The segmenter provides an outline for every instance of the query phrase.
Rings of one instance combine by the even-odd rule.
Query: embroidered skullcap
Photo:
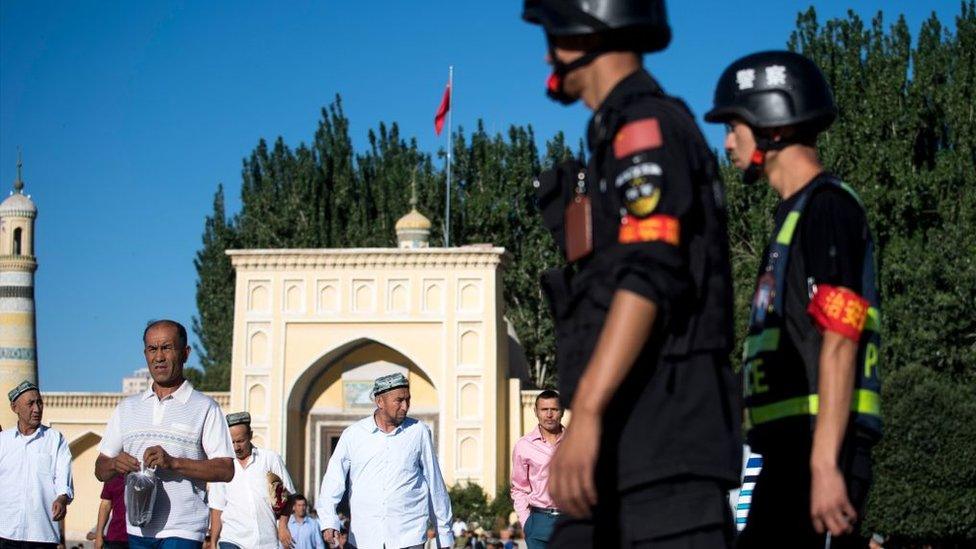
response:
[[[408,387],[409,383],[406,377],[401,373],[395,373],[380,377],[375,380],[373,391],[372,393],[374,397],[391,390],[403,387]]]
[[[21,395],[26,392],[33,390],[38,390],[37,385],[29,381],[25,380],[9,391],[8,394],[9,401],[12,403]]]
[[[250,425],[251,421],[251,417],[249,413],[245,411],[246,412],[240,412],[228,414],[226,417],[228,428],[236,425]]]

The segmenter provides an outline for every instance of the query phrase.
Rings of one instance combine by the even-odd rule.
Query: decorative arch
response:
[[[480,302],[481,298],[479,284],[476,282],[464,282],[460,290],[459,303],[459,310],[464,311],[473,312],[481,309]]]
[[[270,309],[270,298],[268,288],[266,284],[255,284],[250,288],[248,300],[248,311],[266,311]]]
[[[22,228],[18,227],[13,230],[13,247],[12,254],[17,256],[22,255]]]
[[[408,294],[404,283],[397,283],[392,288],[390,292],[390,296],[388,308],[391,312],[407,312],[408,308]]]
[[[256,330],[250,335],[248,349],[248,366],[267,366],[268,362],[268,357],[269,339],[267,333],[262,330]]]
[[[459,352],[458,365],[474,365],[479,363],[480,348],[480,337],[478,332],[472,329],[463,332],[459,339]]]
[[[286,284],[285,297],[285,312],[302,312],[304,309],[304,298],[302,284],[299,282],[291,282]]]
[[[480,411],[481,406],[480,399],[480,390],[478,385],[474,382],[465,382],[459,391],[458,414],[459,419],[477,419],[481,416]]]
[[[457,461],[459,470],[470,471],[474,471],[479,469],[478,440],[473,436],[465,436],[459,441],[458,448],[458,456]]]
[[[301,375],[286,389],[287,399],[287,411],[292,412],[307,412],[303,408],[303,403],[307,401],[315,380],[327,370],[332,367],[345,356],[362,347],[374,344],[383,346],[401,355],[412,366],[440,393],[441,388],[432,373],[412,359],[410,355],[401,348],[376,338],[366,337],[361,337],[338,346],[325,352],[305,367]]]
[[[264,383],[257,382],[250,385],[247,390],[247,409],[254,415],[258,417],[263,417],[267,415],[267,389]]]

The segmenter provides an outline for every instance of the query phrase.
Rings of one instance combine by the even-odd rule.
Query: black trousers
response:
[[[811,483],[810,460],[810,441],[798,441],[763,453],[763,466],[754,488],[746,527],[737,540],[736,549],[748,549],[787,546],[798,549],[824,549],[826,542],[826,534],[819,534],[814,530],[810,512]],[[838,462],[845,479],[849,500],[859,516],[853,534],[831,538],[831,549],[868,548],[868,539],[861,536],[859,528],[872,478],[871,468],[870,445],[857,439],[850,439],[845,442]]]
[[[56,549],[57,544],[34,542],[11,540],[0,538],[0,549]]]
[[[731,547],[734,529],[726,491],[717,481],[694,479],[675,479],[639,487],[622,493],[600,493],[600,502],[589,519],[575,519],[564,515],[557,524],[548,545],[549,549],[572,548],[718,549]]]

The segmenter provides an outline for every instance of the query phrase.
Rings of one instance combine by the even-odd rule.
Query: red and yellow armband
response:
[[[628,215],[623,218],[618,233],[618,241],[623,244],[643,242],[661,241],[671,245],[677,246],[680,241],[680,223],[678,219],[672,216],[658,214],[642,219],[632,215]]]
[[[843,287],[836,287],[828,285],[819,285],[815,294],[808,305],[807,311],[820,329],[832,331],[854,341],[859,341],[867,316],[869,304],[865,299],[853,291]]]

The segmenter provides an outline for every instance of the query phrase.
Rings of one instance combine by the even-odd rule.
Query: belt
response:
[[[530,506],[529,508],[531,512],[536,512],[550,515],[555,516],[559,516],[563,514],[561,511],[555,508],[539,508],[541,507]]]

